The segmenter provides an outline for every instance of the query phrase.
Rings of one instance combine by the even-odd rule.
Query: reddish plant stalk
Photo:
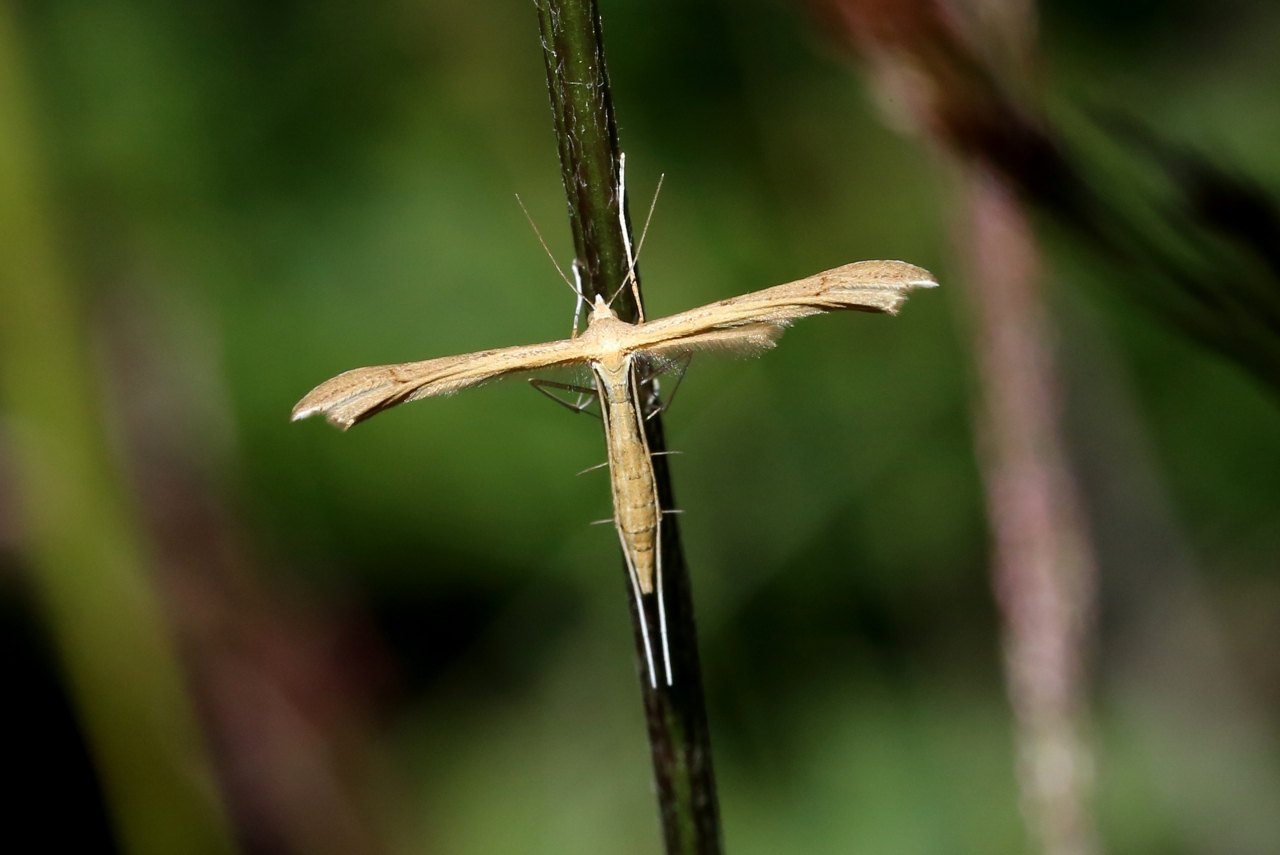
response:
[[[1080,509],[1079,494],[1059,427],[1060,389],[1041,289],[1038,250],[1023,208],[1006,185],[977,168],[964,176],[965,221],[961,229],[972,315],[972,342],[981,396],[976,414],[980,458],[993,541],[993,586],[1004,624],[1004,654],[1008,692],[1015,719],[1018,773],[1024,813],[1041,851],[1049,855],[1090,855],[1100,851],[1089,806],[1092,784],[1092,754],[1086,739],[1087,676],[1084,659],[1090,636],[1095,571],[1091,544]]]
[[[1052,348],[1052,331],[1041,291],[1039,254],[1023,202],[1029,198],[1057,207],[1067,219],[1077,220],[1083,197],[1060,151],[1015,94],[1024,89],[1032,51],[1033,9],[1018,0],[984,4],[930,0],[807,0],[814,12],[864,58],[893,125],[917,131],[962,170],[963,216],[957,237],[965,255],[979,396],[975,417],[993,548],[993,586],[1003,620],[1006,682],[1015,721],[1019,785],[1027,822],[1044,855],[1090,855],[1100,851],[1090,808],[1092,757],[1087,738],[1087,678],[1085,666],[1094,600],[1094,559],[1060,426],[1059,377]]]

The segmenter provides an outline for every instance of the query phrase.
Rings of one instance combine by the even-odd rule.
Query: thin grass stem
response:
[[[631,322],[642,316],[639,276],[628,255],[630,219],[619,190],[620,149],[604,55],[600,14],[595,0],[538,0],[537,6],[552,107],[578,267],[587,300],[599,294],[608,300],[614,287],[634,275],[634,288],[624,290],[614,311]],[[676,517],[662,520],[661,555],[665,594],[665,630],[670,643],[672,685],[652,685],[646,666],[646,638],[663,632],[664,627],[647,625],[652,619],[628,597],[632,613],[638,668],[651,748],[663,835],[668,855],[718,855],[722,850],[720,824],[690,585]],[[653,461],[662,508],[675,506],[661,417],[653,417],[644,424],[650,449],[658,453]]]

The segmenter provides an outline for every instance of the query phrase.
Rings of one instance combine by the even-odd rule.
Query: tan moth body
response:
[[[698,351],[723,351],[744,356],[772,348],[786,327],[799,318],[830,311],[848,310],[895,313],[913,288],[936,286],[936,280],[926,270],[900,261],[866,261],[843,266],[804,279],[721,301],[661,319],[633,324],[618,319],[603,299],[596,297],[586,331],[576,337],[542,344],[505,348],[418,362],[355,369],[336,376],[315,388],[296,405],[291,416],[295,421],[319,413],[343,429],[401,402],[452,393],[497,378],[558,366],[587,364],[592,371],[604,419],[616,525],[637,594],[659,593],[659,613],[663,616],[660,552],[661,509],[659,504],[650,451],[645,437],[638,368],[640,361],[671,361]],[[650,675],[657,682],[650,654]],[[668,656],[667,681],[671,680]]]
[[[604,419],[614,510],[614,519],[630,569],[642,593],[652,594],[657,553],[660,511],[655,478],[637,393],[638,381],[632,356],[626,355],[592,364]]]

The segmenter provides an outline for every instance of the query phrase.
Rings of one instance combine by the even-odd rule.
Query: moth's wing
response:
[[[692,310],[638,325],[628,338],[627,345],[630,349],[652,353],[661,358],[672,358],[683,353],[704,350],[718,350],[742,354],[756,353],[771,348],[788,325],[797,319],[829,311],[847,310],[896,313],[912,289],[937,286],[935,278],[926,270],[900,261],[865,261],[842,266],[801,280],[714,303]]]
[[[586,358],[586,350],[581,339],[570,339],[543,344],[512,347],[410,363],[359,368],[341,374],[317,386],[295,406],[291,417],[295,421],[322,412],[329,422],[345,430],[356,423],[402,402],[451,393],[491,380],[517,373],[579,362]]]
[[[646,345],[639,352],[643,359],[659,370],[665,370],[664,366],[686,355],[696,352],[716,352],[737,357],[754,356],[772,348],[785,329],[785,325],[778,323],[750,323],[745,325],[724,329],[715,329],[690,335],[677,335],[653,345]]]

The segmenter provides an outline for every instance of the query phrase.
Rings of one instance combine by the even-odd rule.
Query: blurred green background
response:
[[[606,473],[573,474],[604,459],[601,430],[513,382],[398,409],[344,435],[319,422],[289,424],[289,407],[317,382],[347,369],[567,336],[572,302],[514,200],[519,191],[563,265],[571,253],[534,9],[527,0],[472,2],[289,0],[46,0],[12,5],[59,251],[88,324],[105,418],[238,832],[254,852],[651,853],[661,848],[616,536],[587,522],[610,515]],[[902,258],[934,270],[945,287],[914,296],[900,317],[846,316],[805,321],[759,361],[696,359],[666,420],[699,620],[728,851],[736,853],[1019,853],[1030,847],[1019,815],[982,499],[969,422],[973,382],[953,243],[955,177],[926,151],[885,128],[862,81],[795,6],[767,1],[600,0],[634,217],[667,174],[643,260],[648,311],[656,317],[863,258]],[[1053,237],[1049,276],[1068,393],[1066,426],[1086,489],[1102,579],[1094,703],[1101,830],[1112,853],[1280,852],[1280,406],[1250,378],[1147,318]],[[1280,192],[1280,9],[1265,0],[1052,1],[1042,5],[1043,79],[1051,111],[1071,124],[1086,105],[1120,109]],[[0,514],[5,646],[15,675],[5,741],[35,750],[13,767],[30,783],[26,799],[5,809],[20,826],[27,802],[60,808],[100,852],[113,845],[27,582],[13,478]]]

